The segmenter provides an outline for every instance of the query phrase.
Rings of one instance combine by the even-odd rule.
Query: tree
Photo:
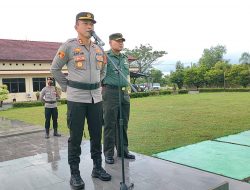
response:
[[[188,85],[189,86],[195,86],[197,89],[203,85],[204,85],[205,81],[204,77],[205,75],[205,67],[199,66],[201,67],[192,67],[185,70],[184,75],[184,83]]]
[[[226,71],[227,73],[229,69],[230,71],[231,66],[228,62],[224,61],[220,61],[216,63],[214,67],[213,67],[205,73],[205,78],[206,84],[210,85],[208,86],[225,87],[226,83],[226,77],[225,79],[226,73]]]
[[[136,45],[135,49],[130,50],[125,48],[124,51],[125,54],[133,57],[136,58],[136,61],[132,62],[131,65],[132,66],[138,67],[140,73],[146,73],[151,69],[154,62],[156,62],[156,60],[166,54],[168,53],[164,51],[153,51],[153,50],[152,46],[148,44],[144,45],[141,44],[140,47],[137,47]]]
[[[155,69],[151,69],[150,74],[151,79],[152,77],[152,82],[155,83],[160,83],[162,79],[163,73],[159,70]]]
[[[227,75],[228,81],[229,81],[231,86],[240,86],[238,85],[245,87],[249,84],[250,84],[250,70],[249,66],[244,64],[239,64],[241,65],[233,65],[230,71]]]
[[[219,61],[215,64],[214,69],[219,70],[227,71],[228,70],[231,68],[231,64],[227,63],[229,62],[223,61]]]
[[[244,52],[244,54],[243,52],[239,60],[239,63],[244,64],[250,64],[250,54],[248,52]]]
[[[172,72],[171,75],[171,79],[170,77],[171,82],[176,84],[180,90],[183,86],[184,82],[184,71],[180,72],[181,71],[175,71],[177,72]]]
[[[184,64],[179,61],[177,61],[176,66],[176,71],[171,73],[171,77],[170,78],[171,82],[176,84],[180,90],[183,86],[184,82]]]
[[[242,85],[245,89],[250,83],[250,73],[249,69],[246,69],[242,70],[239,74],[240,78],[239,81],[240,85]]]
[[[222,70],[212,69],[208,71],[207,71],[205,75],[205,80],[207,84],[211,87],[212,86],[220,87],[224,86],[224,71]]]
[[[212,47],[209,49],[204,49],[202,57],[199,60],[199,65],[206,66],[204,67],[208,70],[212,68],[218,61],[223,61],[223,55],[226,54],[226,47],[221,45],[217,45],[216,47]]]
[[[185,64],[181,63],[181,61],[177,61],[176,64],[176,71],[180,70],[184,70],[184,65]]]
[[[164,76],[161,80],[161,84],[160,82],[161,86],[167,86],[171,85],[170,79],[170,75],[164,75]]]
[[[8,92],[7,87],[7,85],[3,85],[1,86],[0,87],[0,107],[2,107],[2,104],[4,100],[8,99],[9,90]]]

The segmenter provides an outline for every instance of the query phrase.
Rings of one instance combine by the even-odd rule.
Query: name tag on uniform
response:
[[[75,62],[81,61],[85,61],[85,56],[83,55],[78,55],[80,56],[75,56],[74,58]]]

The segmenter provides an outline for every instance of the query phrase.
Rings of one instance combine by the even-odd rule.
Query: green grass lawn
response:
[[[163,151],[202,141],[240,132],[245,131],[250,129],[250,93],[245,92],[237,93],[205,93],[189,95],[174,95],[158,96],[134,99],[131,99],[131,116],[129,126],[129,144],[130,150],[140,153],[150,155]],[[44,123],[44,107],[34,107],[32,108],[24,108],[12,109],[0,112],[0,116],[12,119],[16,119],[31,123],[38,124],[43,127]],[[59,109],[59,121],[60,131],[68,135],[68,131],[66,123],[66,105],[62,105],[58,107]]]

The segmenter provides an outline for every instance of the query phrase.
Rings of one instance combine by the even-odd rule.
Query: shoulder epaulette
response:
[[[76,38],[70,38],[72,39],[68,39],[65,43],[68,43],[73,42],[77,40]]]

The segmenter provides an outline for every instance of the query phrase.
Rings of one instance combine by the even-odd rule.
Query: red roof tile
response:
[[[19,61],[30,61],[34,60],[39,61],[52,61],[61,43],[55,42],[44,42],[34,41],[16,40],[0,39],[0,60]]]
[[[52,61],[61,43],[57,42],[48,42],[34,41],[18,40],[0,39],[0,60],[3,61]],[[131,62],[137,59],[131,56],[128,56],[128,60]]]

